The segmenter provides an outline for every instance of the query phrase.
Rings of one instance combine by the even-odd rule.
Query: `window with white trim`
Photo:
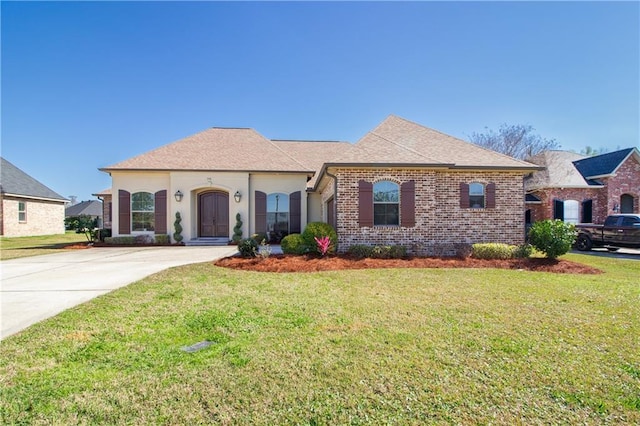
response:
[[[399,225],[399,186],[397,183],[389,181],[380,181],[373,184],[374,225]]]
[[[27,221],[27,211],[26,202],[18,202],[18,219],[20,223],[26,223]]]
[[[131,215],[132,231],[154,231],[155,227],[155,199],[154,194],[147,192],[138,192],[131,195]]]

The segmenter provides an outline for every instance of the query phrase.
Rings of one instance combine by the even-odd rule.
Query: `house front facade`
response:
[[[524,198],[523,175],[539,169],[535,165],[504,156],[395,116],[390,116],[355,144],[331,141],[294,141],[270,140],[251,129],[229,129],[213,128],[101,170],[112,176],[111,200],[104,198],[105,203],[112,202],[112,235],[173,234],[176,213],[181,213],[184,242],[213,238],[228,241],[232,236],[238,212],[242,222],[243,237],[262,232],[271,242],[278,242],[284,235],[301,232],[308,222],[322,221],[332,224],[338,233],[340,252],[355,244],[381,245],[402,244],[415,254],[444,254],[458,243],[495,242],[518,244],[524,242]]]
[[[636,148],[629,148],[613,152],[589,157],[566,151],[545,151],[528,160],[545,168],[525,177],[525,189],[527,193],[527,216],[532,221],[548,219],[559,219],[572,223],[603,223],[608,215],[619,213],[640,213],[640,151]]]

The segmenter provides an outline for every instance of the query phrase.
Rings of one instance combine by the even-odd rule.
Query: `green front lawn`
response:
[[[68,231],[64,234],[51,235],[28,237],[0,237],[0,259],[3,260],[54,253],[58,252],[66,246],[76,243],[84,243],[88,242],[84,234],[79,234],[74,231]]]
[[[600,275],[576,275],[497,270],[402,269],[283,274],[234,271],[203,263],[171,269],[99,298],[32,327],[0,343],[0,406],[5,424],[330,424],[588,424],[613,423],[636,424],[640,423],[640,285],[640,262],[569,254],[568,259],[584,262],[606,271]],[[195,353],[185,353],[181,347],[206,340],[214,345]]]

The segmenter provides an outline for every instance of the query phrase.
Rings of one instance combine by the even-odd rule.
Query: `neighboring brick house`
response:
[[[68,200],[56,193],[3,158],[0,158],[1,163],[0,194],[0,235],[8,237],[36,236],[41,235],[64,234],[65,204]]]
[[[339,236],[339,249],[343,251],[353,244],[402,244],[418,255],[451,252],[456,243],[491,242],[520,243],[524,241],[524,198],[523,175],[539,170],[538,166],[485,149],[395,116],[390,116],[355,144],[339,142],[269,140],[251,129],[227,129],[213,128],[101,170],[111,174],[113,199],[102,198],[113,205],[112,235],[172,234],[175,212],[181,212],[183,235],[186,241],[217,237],[226,242],[232,234],[236,213],[240,213],[243,223],[243,236],[264,232],[276,243],[285,234],[301,232],[309,221],[324,221],[333,224]]]
[[[616,213],[638,213],[640,209],[640,153],[638,148],[629,148],[591,157],[565,151],[546,151],[527,160],[545,168],[533,173],[525,178],[527,218],[529,222],[554,218],[574,223],[603,223],[608,215]]]

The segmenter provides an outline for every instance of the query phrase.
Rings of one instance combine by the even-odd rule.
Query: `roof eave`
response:
[[[109,173],[114,172],[188,172],[229,173],[262,173],[293,174],[312,174],[316,171],[311,169],[303,170],[249,170],[227,169],[169,169],[147,168],[99,168],[98,170]]]
[[[5,197],[11,197],[31,199],[36,200],[47,201],[60,202],[65,203],[71,200],[64,198],[57,198],[45,197],[30,195],[21,194],[5,192],[2,192],[2,196]]]

